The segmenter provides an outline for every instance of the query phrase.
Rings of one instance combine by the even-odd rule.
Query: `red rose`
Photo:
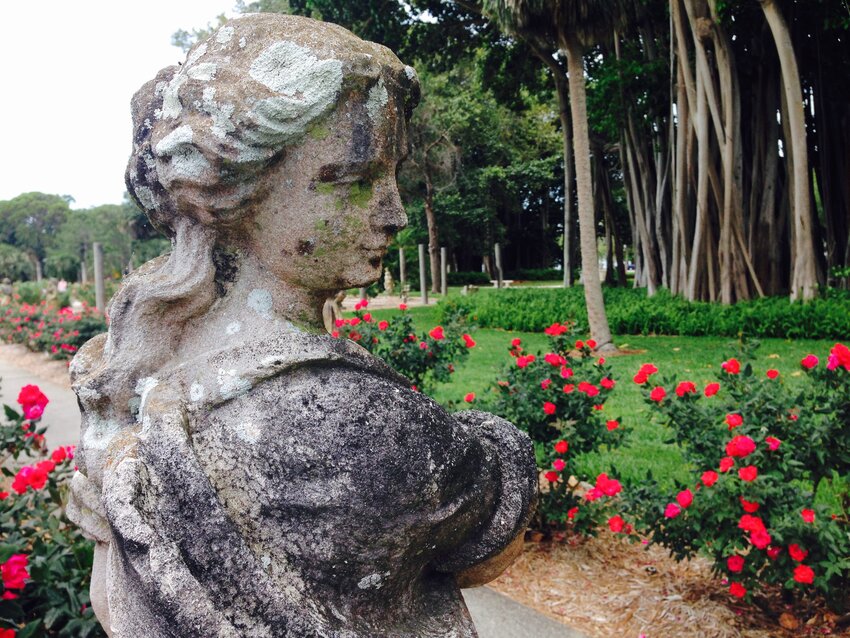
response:
[[[619,426],[619,422],[616,420],[609,420],[606,422],[606,426],[609,432],[617,429]]]
[[[796,562],[801,562],[806,559],[808,555],[808,551],[802,548],[797,544],[791,544],[788,548],[789,556]]]
[[[397,307],[402,311],[406,311],[408,307],[407,305],[408,304],[402,303]]]
[[[610,479],[606,473],[603,473],[598,475],[595,486],[601,493],[607,496],[614,496],[622,490],[620,482],[615,479]]]
[[[634,383],[635,383],[639,385],[643,385],[648,379],[647,375],[643,374],[639,372],[633,378]]]
[[[612,380],[606,377],[607,378],[603,378],[600,382],[600,386],[608,390],[610,390],[614,388],[616,384],[615,381]]]
[[[512,339],[511,344],[512,348],[517,348],[519,347],[521,343],[521,339],[519,338],[516,338]]]
[[[714,485],[718,480],[719,476],[716,472],[710,470],[703,473],[701,477],[701,481],[706,487],[710,487]]]
[[[807,523],[815,523],[815,514],[814,510],[808,509],[803,509],[801,512],[802,519]]]
[[[548,363],[554,367],[559,367],[566,363],[566,360],[562,356],[555,353],[547,353],[544,357],[544,362]]]
[[[767,549],[767,554],[770,559],[775,561],[778,557],[782,550],[781,547],[772,546]]]
[[[659,403],[663,401],[666,396],[666,390],[660,386],[653,389],[650,394],[650,398],[651,400]]]
[[[739,521],[738,528],[748,532],[767,531],[761,518],[747,514],[741,516]]]
[[[694,383],[690,381],[684,381],[679,383],[676,389],[676,394],[681,398],[688,394],[696,393],[696,387]]]
[[[575,348],[578,350],[580,350],[584,348],[585,346],[584,342],[580,340],[577,340],[575,343]]]
[[[720,388],[720,383],[710,383],[705,387],[704,394],[706,397],[710,397],[716,395]]]
[[[435,340],[443,340],[445,337],[442,326],[438,326],[429,331],[429,336]]]
[[[566,465],[565,461],[561,460],[563,459],[558,458],[553,461],[552,465],[554,470],[559,472],[563,471]]]
[[[850,348],[837,342],[830,352],[830,369],[832,370],[840,366],[849,371],[850,371]]]
[[[580,382],[578,385],[578,391],[585,393],[589,397],[594,397],[598,395],[600,391],[596,386],[587,382]]]
[[[733,555],[728,557],[727,562],[727,566],[728,570],[732,573],[740,573],[743,569],[745,561],[744,557],[737,555]]]
[[[744,458],[756,450],[756,444],[751,438],[747,436],[740,435],[735,437],[727,443],[725,451],[727,456]]]
[[[721,364],[721,368],[726,372],[731,375],[736,375],[740,373],[740,362],[733,358],[726,361]]]
[[[690,489],[685,489],[677,494],[676,500],[680,506],[684,509],[688,508],[692,504],[693,500],[693,494]]]
[[[544,474],[544,478],[548,481],[552,483],[556,482],[558,480],[559,476],[558,472],[552,471],[548,471]]]
[[[729,431],[743,424],[743,417],[738,414],[726,414],[726,421]]]
[[[550,386],[552,381],[550,380],[552,379],[543,379],[545,380],[541,381],[540,385],[543,390],[547,390]]]
[[[49,400],[36,385],[27,385],[22,387],[18,396],[17,401],[22,407],[23,412],[26,419],[34,420],[40,418]]]
[[[550,402],[545,402],[543,405],[543,409],[546,415],[551,415],[555,414],[556,410],[556,406],[554,403]]]
[[[726,446],[726,455],[733,457],[738,457],[742,458],[747,456],[756,450],[756,444],[750,437],[741,435],[733,437]]]
[[[588,339],[586,342],[587,347],[594,349],[598,346],[596,341],[592,339]]]
[[[779,448],[781,444],[781,440],[771,436],[765,437],[765,442],[766,442],[770,451],[775,451]]]
[[[472,392],[465,394],[464,401],[468,403],[472,403],[475,399],[476,397],[475,393]]]
[[[812,584],[814,579],[814,571],[809,567],[805,565],[797,565],[792,576],[796,582],[803,584]]]
[[[746,596],[747,592],[746,588],[742,584],[735,582],[730,584],[729,590],[729,594],[737,598],[742,598]]]
[[[803,367],[810,370],[817,366],[820,360],[815,356],[810,354],[802,359],[801,364]]]
[[[544,329],[544,333],[551,336],[559,336],[563,334],[569,330],[568,324],[560,324],[556,322],[549,326],[548,328]]]
[[[574,507],[569,510],[568,509],[567,515],[569,520],[573,520],[577,513],[579,508],[578,507]]]
[[[379,322],[378,327],[380,331],[386,331],[389,326],[389,322],[385,320]]]
[[[621,532],[625,526],[625,522],[620,515],[615,515],[608,520],[608,524],[611,531],[617,533]]]
[[[363,315],[363,321],[367,322],[371,322],[372,318],[371,314],[369,313]]]
[[[738,470],[738,474],[741,479],[746,482],[750,482],[755,480],[758,475],[758,469],[754,466],[746,466]]]
[[[764,549],[769,546],[772,540],[770,536],[766,531],[762,530],[757,530],[750,533],[750,541],[753,545],[759,549]]]
[[[766,376],[771,380],[776,379],[779,375],[779,371],[774,369],[771,369],[766,372]]]
[[[473,340],[469,334],[463,334],[462,337],[464,341],[467,348],[472,348],[476,346],[476,342]]]
[[[568,394],[572,393],[575,389],[575,385],[573,384],[565,384],[563,388],[563,393]]]
[[[564,440],[560,440],[554,444],[554,448],[555,452],[559,454],[565,454],[568,450],[568,443]]]
[[[678,505],[673,503],[669,503],[665,509],[664,516],[671,519],[677,517],[681,513],[681,509]]]
[[[734,459],[730,456],[726,456],[721,459],[719,464],[719,468],[720,472],[724,473],[729,471],[733,467],[735,463]]]
[[[352,326],[355,326],[362,322],[360,318],[355,317],[349,320],[348,319],[348,324]]]
[[[574,373],[572,369],[565,366],[563,366],[560,371],[560,376],[565,379],[571,377]]]
[[[7,561],[0,565],[0,571],[5,589],[9,590],[14,589],[23,589],[29,576],[27,569],[28,565],[28,556],[25,554],[12,554]]]
[[[756,512],[759,508],[760,504],[756,502],[751,502],[746,500],[741,496],[739,496],[739,500],[745,512],[752,514]]]

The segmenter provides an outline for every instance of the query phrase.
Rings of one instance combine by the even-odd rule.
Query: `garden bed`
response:
[[[774,595],[763,600],[771,609],[770,615],[757,607],[734,602],[728,594],[728,588],[712,575],[709,561],[701,559],[677,563],[660,547],[627,542],[604,531],[599,537],[585,540],[571,538],[558,542],[527,543],[525,553],[499,578],[489,585],[496,590],[554,619],[595,638],[770,638],[850,634],[835,628],[836,616],[816,606],[786,610]],[[797,625],[796,629],[784,629],[779,620],[789,627]]]

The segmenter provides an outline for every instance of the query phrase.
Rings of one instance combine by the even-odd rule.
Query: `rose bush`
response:
[[[524,352],[520,339],[514,339],[509,350],[512,361],[500,376],[496,386],[496,398],[488,409],[512,422],[528,433],[533,442],[541,478],[541,484],[535,526],[541,531],[549,531],[569,525],[578,533],[593,534],[605,521],[613,531],[627,533],[631,528],[619,517],[617,496],[621,490],[620,482],[606,474],[600,474],[590,482],[580,480],[577,462],[582,455],[604,446],[615,447],[623,441],[623,431],[620,419],[605,414],[603,406],[616,384],[603,358],[595,359],[592,352],[596,344],[592,341],[571,341],[572,325],[554,323],[544,331],[551,340],[550,352],[533,354]]]
[[[6,478],[0,496],[0,573],[3,588],[0,594],[0,638],[80,638],[105,636],[90,607],[88,590],[93,558],[93,547],[64,516],[68,483],[74,471],[73,447],[58,447],[48,455],[44,447],[44,427],[40,425],[41,416],[50,400],[36,386],[30,385],[23,388],[18,398],[23,414],[5,405],[6,422],[1,427],[4,460],[2,470]],[[27,464],[20,465],[25,453]]]
[[[678,560],[703,552],[713,558],[715,571],[727,577],[731,596],[746,598],[766,584],[780,585],[792,593],[801,594],[818,590],[843,607],[844,591],[850,579],[850,527],[847,515],[850,453],[850,349],[836,343],[822,364],[814,353],[801,360],[802,384],[789,384],[775,369],[757,370],[733,357],[720,364],[717,381],[700,388],[690,381],[664,377],[651,365],[642,366],[633,380],[643,386],[647,402],[672,434],[672,442],[680,448],[693,469],[693,482],[681,486],[675,495],[658,493],[645,499],[645,507],[639,514],[654,542],[664,544]]]
[[[404,304],[400,304],[401,313],[387,320],[376,321],[368,311],[368,300],[362,300],[355,305],[355,318],[337,320],[332,337],[351,339],[385,361],[398,372],[410,379],[413,389],[425,392],[432,391],[436,383],[447,382],[461,361],[476,344],[469,334],[461,333],[460,326],[454,322],[447,323],[445,327],[437,325],[426,334],[416,334],[412,317]]]
[[[70,360],[81,346],[92,337],[107,330],[107,324],[104,316],[94,308],[84,306],[80,312],[76,312],[69,307],[60,308],[43,301],[34,305],[23,303],[0,308],[0,337],[7,343],[16,343],[24,345],[31,350],[49,353],[53,358]]]

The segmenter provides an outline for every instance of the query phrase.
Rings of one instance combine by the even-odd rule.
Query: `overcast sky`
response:
[[[146,0],[142,2],[45,0],[41,2],[8,1],[3,3],[0,42],[0,200],[10,199],[21,193],[32,191],[73,196],[76,209],[121,201],[124,190],[123,174],[131,146],[130,99],[135,91],[164,67],[184,60],[183,52],[169,43],[175,30],[203,27],[222,12],[232,17],[234,0]]]

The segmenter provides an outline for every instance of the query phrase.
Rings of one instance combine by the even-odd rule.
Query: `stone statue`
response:
[[[110,331],[85,344],[70,369],[83,414],[78,462],[68,513],[96,543],[91,604],[112,638],[476,636],[458,586],[480,584],[496,576],[518,553],[538,484],[530,440],[503,419],[473,410],[451,415],[355,343],[332,338],[323,331],[322,305],[336,290],[366,286],[380,278],[383,252],[406,220],[395,181],[396,168],[407,151],[407,120],[418,98],[418,79],[387,48],[363,41],[338,26],[290,16],[258,14],[233,19],[191,50],[183,66],[166,68],[133,97],[133,152],[126,174],[128,190],[156,226],[172,237],[172,252],[133,271],[109,304]]]
[[[325,328],[328,333],[333,333],[336,329],[336,322],[343,319],[343,315],[342,304],[347,294],[345,290],[340,290],[334,296],[328,297],[325,301],[323,308],[323,323]]]
[[[393,277],[391,272],[389,268],[384,268],[384,285],[385,291],[388,296],[392,296],[394,294],[394,290],[395,286]]]

